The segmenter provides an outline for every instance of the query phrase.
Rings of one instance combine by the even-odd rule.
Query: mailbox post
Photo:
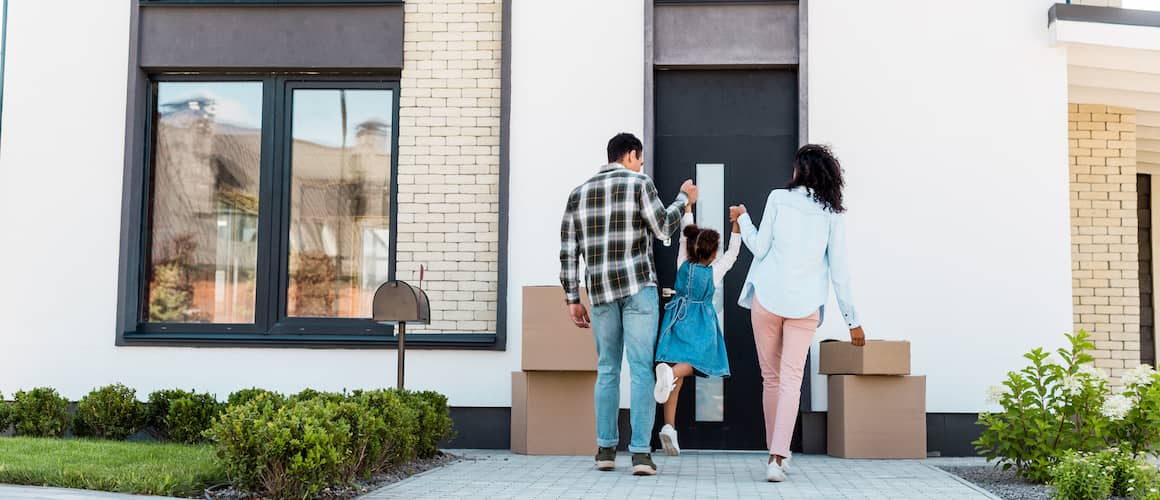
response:
[[[406,323],[430,324],[430,307],[427,295],[420,287],[416,287],[403,281],[394,280],[382,284],[375,292],[372,305],[372,314],[373,320],[380,323],[396,325],[396,334],[398,338],[397,349],[397,385],[399,389],[404,389],[404,375]]]

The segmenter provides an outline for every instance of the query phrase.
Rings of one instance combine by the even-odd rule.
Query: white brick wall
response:
[[[432,303],[432,325],[417,331],[466,333],[495,332],[498,282],[500,87],[502,0],[408,0],[405,4],[404,66],[401,81],[400,110],[397,272],[400,279],[417,282],[419,265],[426,265],[425,288]]]

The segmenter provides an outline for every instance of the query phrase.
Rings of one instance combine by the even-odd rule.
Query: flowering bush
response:
[[[1054,498],[1068,500],[1104,500],[1112,496],[1121,498],[1144,499],[1151,500],[1160,497],[1160,490],[1157,489],[1155,468],[1144,460],[1142,455],[1120,450],[1115,447],[1098,453],[1071,451],[1066,452],[1060,462],[1052,467],[1052,477],[1050,484],[1055,490]]]
[[[1068,451],[1060,462],[1052,468],[1051,486],[1055,488],[1055,498],[1062,500],[1103,500],[1108,498],[1112,493],[1114,477],[1106,471],[1104,466],[1089,453]]]
[[[1024,355],[1032,364],[1017,372],[1010,372],[1005,382],[988,390],[988,400],[1001,406],[1001,412],[981,413],[978,422],[985,429],[975,443],[976,449],[990,461],[996,461],[1005,470],[1014,469],[1020,477],[1043,483],[1051,478],[1051,471],[1065,451],[1094,452],[1113,447],[1132,455],[1160,450],[1160,384],[1156,383],[1160,376],[1151,367],[1144,365],[1123,374],[1115,391],[1107,373],[1093,365],[1094,358],[1085,352],[1094,348],[1085,331],[1067,337],[1071,346],[1049,354],[1039,347]]]
[[[1104,404],[1102,414],[1110,420],[1108,440],[1117,444],[1121,448],[1132,453],[1156,451],[1160,445],[1160,384],[1155,383],[1160,377],[1150,366],[1142,365],[1121,376],[1122,386],[1119,393],[1109,396]]]
[[[1058,359],[1049,359],[1050,355],[1039,347],[1024,355],[1032,364],[1017,372],[1010,372],[1003,385],[989,390],[990,398],[1002,406],[1002,412],[980,414],[978,423],[985,428],[979,439],[973,443],[978,451],[990,461],[997,461],[1004,470],[1014,469],[1020,477],[1038,482],[1046,482],[1050,477],[1050,468],[1065,450],[1097,450],[1107,446],[1103,438],[1108,420],[1100,414],[1108,384],[1106,375],[1091,365],[1093,358],[1084,351],[1094,348],[1085,331],[1069,336],[1070,348],[1057,350]]]

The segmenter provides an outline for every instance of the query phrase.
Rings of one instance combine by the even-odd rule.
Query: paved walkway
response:
[[[72,489],[4,485],[0,484],[0,499],[41,500],[138,500],[163,499],[168,497],[142,496]]]
[[[687,451],[678,459],[654,454],[660,473],[654,477],[631,477],[629,455],[620,453],[616,472],[596,472],[590,457],[533,457],[489,451],[452,451],[465,458],[460,462],[416,476],[366,495],[363,499],[450,499],[454,498],[565,499],[684,499],[707,498],[772,499],[933,499],[944,500],[997,498],[933,466],[938,464],[982,465],[982,459],[883,460],[846,460],[814,455],[798,455],[793,460],[789,482],[778,484],[764,482],[764,453]]]

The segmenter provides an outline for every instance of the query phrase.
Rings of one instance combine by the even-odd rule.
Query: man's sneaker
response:
[[[632,453],[632,474],[638,476],[649,476],[656,475],[657,471],[655,463],[653,462],[649,453]]]
[[[671,425],[665,424],[659,432],[659,437],[665,454],[669,456],[680,456],[680,449],[677,437],[677,433]]]
[[[657,403],[664,404],[668,400],[671,393],[675,386],[675,378],[671,367],[666,363],[660,363],[655,367],[656,381],[654,389],[654,397]]]
[[[603,471],[611,471],[615,469],[616,450],[615,447],[599,447],[595,457],[596,469]]]
[[[767,468],[767,481],[772,482],[782,482],[787,480],[787,476],[785,470],[776,461],[768,463]]]

